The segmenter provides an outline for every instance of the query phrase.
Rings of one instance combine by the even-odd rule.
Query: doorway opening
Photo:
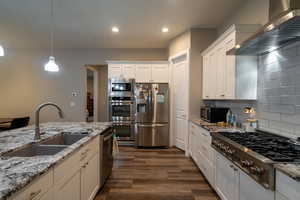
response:
[[[108,120],[108,105],[107,101],[108,101],[107,97],[108,79],[108,66],[106,65],[86,65],[86,103],[85,107],[86,111],[86,121],[89,122],[107,122]]]

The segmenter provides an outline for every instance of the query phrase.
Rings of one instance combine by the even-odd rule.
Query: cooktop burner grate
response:
[[[260,131],[256,132],[250,133],[242,133],[238,132],[234,133],[230,132],[224,132],[220,134],[228,138],[241,145],[246,147],[259,154],[276,162],[300,162],[300,145],[293,144],[290,139],[280,136]]]

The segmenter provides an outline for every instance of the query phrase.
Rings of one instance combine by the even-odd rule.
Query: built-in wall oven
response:
[[[109,79],[109,114],[110,120],[113,124],[114,130],[116,136],[119,141],[128,142],[128,144],[133,144],[134,140],[135,140],[134,135],[134,127],[135,113],[134,88],[135,82],[133,78],[128,80],[124,79]]]

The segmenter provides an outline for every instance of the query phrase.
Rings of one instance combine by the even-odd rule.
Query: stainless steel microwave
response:
[[[201,108],[200,113],[201,119],[210,123],[225,122],[226,122],[226,116],[229,109],[229,108],[214,107],[204,106],[202,107]]]

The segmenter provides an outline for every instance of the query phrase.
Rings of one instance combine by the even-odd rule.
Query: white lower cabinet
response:
[[[260,185],[256,182],[250,177],[242,171],[240,169],[240,182],[239,186],[240,200],[252,200],[256,199],[267,200],[274,200],[274,191],[266,189]]]
[[[99,169],[99,155],[97,154],[95,154],[84,166],[81,170],[81,186],[82,191],[81,192],[82,200],[92,200],[96,194],[99,188],[99,184],[100,179],[99,178],[98,179],[100,170]]]
[[[79,169],[76,173],[67,180],[64,183],[64,181],[56,186],[55,189],[54,199],[57,200],[64,200],[68,199],[77,200],[81,200],[81,193],[80,189],[81,185],[81,176],[80,171]]]
[[[216,153],[216,176],[215,189],[216,191],[220,196],[222,200],[238,200],[239,198],[239,171],[234,165],[221,155],[218,153]]]
[[[99,136],[97,136],[70,156],[50,169],[46,174],[38,178],[22,190],[11,197],[10,200],[79,200],[92,200],[95,196],[100,186],[99,149],[99,145],[100,141]]]
[[[300,183],[281,172],[277,170],[276,171],[276,200],[299,200],[300,196]]]

